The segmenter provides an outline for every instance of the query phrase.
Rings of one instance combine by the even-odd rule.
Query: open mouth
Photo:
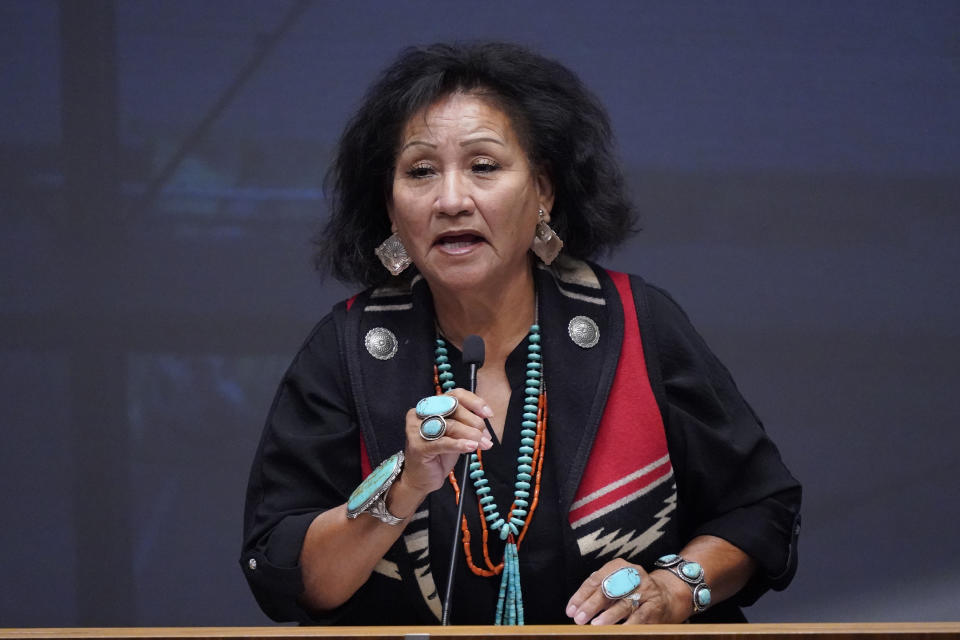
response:
[[[438,239],[435,244],[445,251],[451,253],[463,253],[486,241],[481,236],[471,233],[462,233],[464,234],[447,235]]]

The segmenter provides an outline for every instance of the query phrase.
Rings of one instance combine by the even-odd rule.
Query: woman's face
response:
[[[490,102],[470,94],[454,93],[414,115],[407,123],[402,133],[388,210],[393,230],[399,234],[411,258],[430,284],[451,288],[478,287],[505,284],[529,268],[527,253],[533,239],[540,207],[548,217],[552,204],[552,187],[544,175],[534,172],[508,116]]]

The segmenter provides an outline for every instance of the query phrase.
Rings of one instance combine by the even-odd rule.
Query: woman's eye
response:
[[[407,170],[407,175],[413,178],[421,178],[428,177],[432,172],[432,168],[428,165],[417,165]]]
[[[478,161],[474,163],[472,168],[474,172],[481,173],[485,173],[494,171],[500,168],[500,165],[494,162],[490,161]]]

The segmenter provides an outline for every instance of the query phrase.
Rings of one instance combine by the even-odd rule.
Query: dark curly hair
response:
[[[417,112],[453,92],[474,92],[491,100],[508,115],[533,166],[545,171],[551,180],[555,195],[550,224],[565,243],[564,253],[586,259],[612,249],[635,231],[635,217],[614,150],[609,118],[601,104],[570,69],[518,45],[504,43],[438,44],[404,50],[368,91],[361,106],[348,123],[338,145],[336,157],[326,177],[327,192],[332,194],[330,218],[317,239],[316,265],[343,281],[374,286],[390,277],[372,252],[391,232],[386,205],[392,186],[396,155],[404,125]]]

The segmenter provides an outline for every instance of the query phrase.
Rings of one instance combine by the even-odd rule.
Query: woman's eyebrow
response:
[[[432,143],[426,141],[420,140],[412,140],[403,145],[400,150],[401,153],[411,146],[424,146],[435,149],[436,145]]]
[[[497,138],[484,136],[484,137],[469,138],[460,142],[460,146],[463,147],[472,144],[483,142],[489,142],[503,146],[507,145],[501,140]]]

